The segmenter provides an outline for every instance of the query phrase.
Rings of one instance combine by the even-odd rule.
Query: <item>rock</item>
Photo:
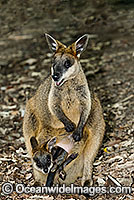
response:
[[[71,199],[65,199],[68,200],[76,200],[73,198],[69,198]]]
[[[42,63],[44,65],[49,64],[47,63],[51,63],[51,59],[44,59]]]
[[[17,40],[23,40],[32,39],[33,36],[31,35],[9,35],[8,39],[19,41]]]
[[[24,137],[21,137],[15,141],[17,142],[18,141],[22,143],[24,143],[25,142]]]
[[[28,180],[32,177],[32,173],[28,173],[30,174],[26,174],[26,180]]]
[[[6,131],[7,130],[0,127],[0,133],[3,135],[5,135]]]
[[[0,158],[0,161],[12,161],[12,159],[8,158],[4,157],[6,158]]]
[[[18,106],[16,105],[11,105],[13,106],[6,105],[2,105],[2,109],[7,110],[12,110],[16,108]]]
[[[97,181],[99,185],[100,186],[104,186],[105,182],[104,179],[103,179],[99,177],[98,177]]]
[[[16,150],[17,155],[18,154],[22,153],[26,153],[26,150],[25,152],[21,146],[18,150]]]
[[[41,73],[39,72],[32,72],[31,75],[31,76],[35,77],[33,76],[41,76]]]
[[[2,91],[5,91],[7,87],[5,86],[4,86],[0,88]]]
[[[35,196],[30,196],[30,199],[37,200],[35,199],[48,200],[53,200],[55,198],[52,196],[46,195],[48,196],[42,195],[44,196],[40,195],[42,196],[38,195],[33,195]]]
[[[94,162],[93,165],[96,166],[100,165],[101,163],[101,161],[97,161],[99,162]]]
[[[36,67],[36,65],[31,65],[33,66],[29,66],[30,71],[31,70],[34,70]]]
[[[20,108],[19,110],[21,114],[21,117],[24,117],[25,111],[23,108]]]
[[[11,112],[1,111],[0,113],[0,117],[1,116],[4,118],[9,117],[10,113]]]
[[[127,177],[118,178],[118,181],[122,184],[120,185],[127,186],[131,186],[133,182],[133,180],[131,176]]]
[[[122,169],[125,168],[123,169],[128,168],[133,168],[134,167],[134,163],[133,160],[131,161],[129,161],[125,163],[121,164],[120,164],[117,166]]]
[[[47,57],[50,57],[48,58],[52,57],[53,54],[51,53],[47,53]]]
[[[37,61],[38,60],[34,58],[30,58],[26,60],[21,63],[23,65],[27,64],[28,65],[32,65],[36,63]]]
[[[121,145],[126,147],[132,144],[133,140],[134,139],[130,139],[126,141],[124,141],[120,143]]]
[[[130,160],[134,160],[134,153],[132,154],[127,158]]]
[[[111,158],[106,161],[106,163],[111,163],[115,162],[122,163],[124,159],[123,158],[122,156],[116,156],[112,158]]]

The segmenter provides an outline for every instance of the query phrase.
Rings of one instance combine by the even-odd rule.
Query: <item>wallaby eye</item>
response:
[[[42,168],[42,166],[40,162],[41,161],[36,161],[36,163],[37,167]]]
[[[36,163],[37,167],[41,168],[42,167],[40,162],[38,158],[33,158],[33,159]]]
[[[64,64],[65,67],[67,68],[71,67],[71,63],[70,60],[66,60]]]

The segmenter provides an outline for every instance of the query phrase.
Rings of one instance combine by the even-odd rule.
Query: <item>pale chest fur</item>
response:
[[[80,118],[80,101],[79,101],[75,90],[69,90],[69,88],[66,92],[66,95],[65,93],[64,97],[61,102],[61,106],[63,111],[69,119],[77,125]]]
[[[67,117],[73,122],[77,125],[80,117],[80,103],[77,97],[76,92],[74,89],[70,90],[67,88],[60,92],[59,97],[61,100],[62,101],[56,103],[59,103],[61,108]],[[64,127],[63,123],[59,121],[57,117],[55,115],[53,109],[55,109],[55,106],[52,105],[54,105],[56,100],[55,92],[52,90],[51,89],[49,94],[48,101],[48,106],[51,113],[52,114],[51,119],[51,126],[54,128],[62,128]],[[58,95],[58,91],[56,94],[57,95]]]
[[[73,83],[72,85],[68,85],[66,84],[63,90],[56,90],[55,87],[51,88],[48,99],[48,106],[51,113],[52,114],[51,119],[51,126],[54,128],[63,128],[64,126],[62,122],[58,119],[54,113],[54,109],[56,109],[57,104],[59,105],[62,110],[69,119],[77,125],[75,126],[77,126],[80,119],[80,114],[82,106],[81,103],[80,99],[83,98],[87,105],[87,112],[89,112],[91,107],[91,103],[90,92],[87,84],[82,85],[75,84]]]

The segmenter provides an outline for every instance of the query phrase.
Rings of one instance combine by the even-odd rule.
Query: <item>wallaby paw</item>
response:
[[[62,169],[59,173],[59,178],[62,178],[60,179],[65,180],[66,176],[66,172],[63,170]]]
[[[82,137],[82,131],[79,131],[75,130],[72,135],[73,135],[73,140],[74,138],[75,142],[80,141]]]
[[[75,130],[75,124],[73,123],[67,123],[69,124],[65,125],[65,129],[67,132],[71,132]]]
[[[89,187],[93,186],[93,179],[91,177],[90,180],[87,180],[83,182],[83,186],[88,186]]]

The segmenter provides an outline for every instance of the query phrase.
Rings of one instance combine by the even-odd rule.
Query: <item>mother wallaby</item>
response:
[[[33,162],[34,162],[33,157],[32,149],[34,145],[30,143],[30,138],[35,136],[36,146],[42,142],[50,140],[54,136],[58,136],[61,131],[72,132],[72,136],[74,140],[74,150],[77,149],[79,156],[65,168],[67,176],[64,182],[68,184],[74,182],[78,177],[82,177],[82,186],[86,180],[90,180],[92,173],[92,164],[102,140],[104,134],[105,124],[103,118],[102,111],[99,100],[95,95],[90,93],[87,81],[81,66],[79,59],[81,54],[85,49],[87,45],[88,41],[88,35],[86,34],[81,37],[75,42],[71,45],[67,47],[52,37],[50,35],[46,34],[47,41],[51,50],[53,51],[53,55],[51,71],[51,75],[41,84],[36,93],[27,103],[23,126],[23,130],[26,144],[27,148]],[[37,180],[43,183],[46,179],[46,174],[43,174],[42,170],[40,170],[44,165],[48,166],[47,161],[48,160],[44,161],[46,157],[45,153],[42,153],[38,158],[38,162],[41,162],[40,167],[36,168],[34,171],[36,179]],[[87,131],[83,132],[85,126]],[[44,159],[41,158],[44,156]]]

